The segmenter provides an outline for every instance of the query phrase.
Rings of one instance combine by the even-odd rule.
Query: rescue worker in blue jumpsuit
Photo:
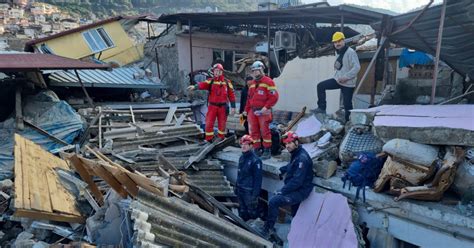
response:
[[[289,164],[280,168],[281,175],[286,174],[284,177],[284,185],[281,190],[276,192],[276,194],[269,200],[268,209],[268,214],[263,233],[268,236],[275,232],[274,227],[280,207],[287,206],[291,206],[293,216],[295,215],[300,203],[309,196],[313,188],[312,182],[313,178],[313,163],[311,158],[307,152],[302,147],[299,143],[298,136],[294,133],[290,131],[285,134],[282,138],[287,150],[291,153],[291,159]]]
[[[239,206],[239,216],[245,221],[259,217],[258,208],[258,200],[262,183],[262,160],[257,156],[253,150],[253,145],[254,141],[250,135],[244,135],[240,140],[241,150],[242,148],[242,154],[239,160],[238,171],[235,192],[238,198]]]

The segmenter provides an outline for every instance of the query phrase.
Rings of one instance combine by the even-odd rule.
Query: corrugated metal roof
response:
[[[107,69],[110,67],[108,65],[86,62],[74,59],[67,58],[54,55],[45,54],[23,53],[4,53],[0,55],[0,72],[25,71],[48,70],[80,69]]]
[[[304,24],[327,23],[340,23],[342,15],[344,18],[344,23],[349,24],[369,24],[376,21],[381,20],[384,14],[381,13],[347,5],[340,5],[338,6],[297,8],[263,11],[239,12],[226,12],[204,13],[182,13],[167,15],[162,15],[156,20],[143,20],[145,21],[166,23],[171,24],[175,24],[179,21],[186,25],[190,19],[193,26],[228,26],[249,24],[250,25],[267,25],[267,20],[269,17],[272,24]]]
[[[85,87],[108,88],[143,88],[150,89],[165,88],[165,84],[155,82],[145,77],[141,79],[134,79],[133,75],[139,71],[139,69],[133,68],[116,68],[111,71],[91,70],[80,70],[78,73]],[[79,87],[81,86],[74,71],[54,71],[49,77],[50,81],[49,85],[52,86],[75,87]]]
[[[150,245],[167,245],[173,247],[273,247],[272,243],[233,224],[212,214],[205,211],[194,205],[174,197],[167,198],[153,195],[140,189],[137,199],[132,202],[131,206],[134,223],[134,244],[139,247]]]
[[[463,75],[469,74],[472,79],[474,76],[474,42],[471,41],[474,36],[474,1],[470,0],[448,0],[446,8],[446,12],[440,58],[455,70]],[[407,47],[435,55],[442,6],[438,5],[427,9],[409,28],[388,37],[391,42]],[[422,10],[392,17],[393,25],[392,31],[396,32],[407,26]],[[382,29],[380,23],[372,25],[374,29],[378,30]]]

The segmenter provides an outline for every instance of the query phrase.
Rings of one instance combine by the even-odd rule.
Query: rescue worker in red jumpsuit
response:
[[[271,155],[271,148],[272,144],[270,127],[269,126],[272,120],[272,114],[271,109],[277,102],[279,96],[274,81],[264,74],[264,66],[262,62],[256,61],[251,66],[252,75],[254,79],[249,86],[247,101],[243,115],[248,117],[250,135],[255,142],[254,144],[254,148],[257,152],[263,144],[263,154],[261,155],[261,159],[268,159]]]
[[[218,124],[218,139],[224,139],[225,137],[228,101],[231,106],[230,114],[233,115],[235,112],[235,96],[232,84],[229,80],[225,79],[223,73],[224,69],[222,65],[218,63],[213,66],[213,71],[214,77],[203,82],[200,82],[196,85],[189,86],[187,90],[194,90],[197,88],[200,90],[209,90],[208,103],[208,111],[206,115],[205,132],[205,140],[211,143],[215,135],[213,130],[216,117]]]

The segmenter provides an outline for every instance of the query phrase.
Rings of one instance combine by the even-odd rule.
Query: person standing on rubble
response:
[[[284,185],[281,190],[276,192],[274,196],[269,200],[268,207],[268,212],[267,219],[264,226],[263,233],[268,237],[272,235],[275,232],[274,227],[280,207],[287,206],[291,206],[293,216],[296,214],[299,204],[309,196],[313,188],[312,182],[313,178],[313,163],[311,158],[304,148],[300,144],[297,135],[293,132],[290,131],[283,135],[283,142],[291,155],[290,161],[287,165],[280,168],[281,176],[284,175]]]
[[[242,122],[245,129],[245,134],[249,134],[249,130],[247,117],[242,114],[244,111],[245,113],[245,108],[247,103],[248,93],[249,87],[253,79],[251,76],[246,76],[245,81],[246,81],[246,85],[244,87],[241,92],[240,103],[239,109],[239,113],[241,113],[240,117]]]
[[[240,140],[242,154],[239,160],[237,178],[235,188],[235,192],[238,198],[239,206],[239,216],[245,221],[259,217],[258,208],[258,200],[262,183],[262,162],[254,152],[252,146],[254,142],[250,135],[244,135]]]
[[[213,66],[213,78],[197,84],[189,86],[187,89],[191,91],[196,89],[209,91],[208,102],[208,111],[206,115],[205,134],[205,140],[208,142],[212,142],[214,135],[214,124],[217,117],[218,124],[218,139],[225,139],[226,124],[228,112],[228,104],[230,101],[231,108],[230,113],[232,116],[235,112],[235,96],[233,87],[231,82],[225,78],[223,74],[224,70],[223,65],[218,63]]]
[[[341,89],[343,100],[345,120],[349,121],[350,111],[353,108],[352,103],[352,98],[356,84],[358,73],[360,69],[360,63],[356,52],[344,43],[345,35],[341,32],[335,32],[332,37],[332,41],[336,49],[337,57],[334,66],[336,71],[334,77],[321,82],[317,86],[318,103],[317,101],[318,108],[312,112],[317,113],[322,113],[326,114],[326,90]]]
[[[270,127],[269,126],[272,120],[272,113],[271,108],[277,103],[279,96],[274,81],[264,74],[264,64],[259,61],[255,61],[251,66],[252,75],[254,80],[250,83],[245,110],[242,114],[248,118],[250,129],[250,134],[255,141],[254,148],[258,153],[263,143],[263,152],[261,156],[262,159],[268,159],[271,155],[271,148],[272,144]]]

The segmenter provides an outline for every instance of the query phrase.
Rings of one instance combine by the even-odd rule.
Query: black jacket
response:
[[[248,87],[246,84],[245,86],[241,91],[240,103],[239,112],[240,113],[244,112],[247,100],[248,94]]]
[[[293,192],[298,192],[307,197],[310,193],[313,187],[312,183],[313,177],[313,163],[311,158],[307,152],[300,145],[297,149],[291,152],[291,159],[288,165],[281,167],[280,170],[282,174],[286,173],[284,180],[284,184],[285,184],[281,190],[281,194],[290,194]]]
[[[251,192],[253,197],[259,196],[262,183],[262,161],[258,157],[253,151],[249,151],[242,154],[239,160],[238,171],[236,186],[238,190],[243,190]]]

